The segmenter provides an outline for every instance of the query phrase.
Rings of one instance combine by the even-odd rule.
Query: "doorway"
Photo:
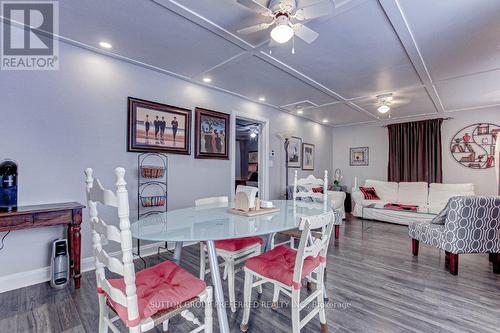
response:
[[[235,158],[235,188],[240,185],[259,187],[259,143],[262,124],[244,119],[236,118]]]
[[[269,160],[268,155],[269,143],[268,133],[269,129],[268,126],[269,122],[266,118],[239,113],[233,113],[233,127],[231,145],[231,158],[232,162],[231,181],[231,198],[234,199],[235,188],[239,185],[251,186],[259,188],[259,197],[264,200],[268,200],[269,182],[267,173]]]

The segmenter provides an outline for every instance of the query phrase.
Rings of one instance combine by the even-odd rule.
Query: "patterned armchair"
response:
[[[500,274],[500,197],[464,196],[460,197],[452,197],[442,212],[430,222],[414,222],[409,224],[409,235],[412,240],[412,247],[413,255],[418,256],[419,241],[443,250],[446,254],[446,264],[449,265],[450,273],[454,275],[458,274],[458,254],[483,253],[490,253],[490,259],[493,263],[493,270],[495,274]]]

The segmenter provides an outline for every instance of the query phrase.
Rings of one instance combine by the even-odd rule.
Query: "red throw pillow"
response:
[[[374,188],[372,187],[360,187],[360,189],[364,196],[364,199],[369,200],[380,200]]]
[[[323,187],[314,187],[316,188],[312,188],[313,193],[323,193]]]

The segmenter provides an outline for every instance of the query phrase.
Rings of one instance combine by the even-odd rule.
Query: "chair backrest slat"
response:
[[[98,220],[93,222],[92,221],[93,227],[99,234],[104,235],[104,237],[108,240],[110,240],[119,243],[121,242],[121,237],[120,230],[116,227],[115,226],[106,224],[101,218],[98,218]]]
[[[125,169],[121,168],[115,168],[116,183],[115,184],[117,188],[116,192],[111,191],[104,188],[99,180],[93,178],[93,171],[90,167],[85,170],[86,178],[86,189],[87,201],[92,231],[93,251],[95,259],[97,284],[113,301],[117,302],[127,308],[128,319],[132,321],[138,318],[138,301],[136,292],[135,275],[135,269],[133,261],[132,244],[132,235],[130,229],[129,210],[128,193],[126,188],[125,173]],[[119,221],[119,227],[108,225],[98,216],[98,202],[102,205],[115,208]],[[108,239],[120,243],[122,256],[121,260],[116,258],[110,257],[103,248],[103,239]],[[123,276],[125,287],[125,292],[112,286],[106,278],[105,267],[109,270],[115,273]]]
[[[119,259],[115,258],[109,256],[105,250],[101,249],[94,249],[93,253],[96,260],[97,260],[101,263],[111,271],[122,276],[124,275],[124,268],[122,263]]]

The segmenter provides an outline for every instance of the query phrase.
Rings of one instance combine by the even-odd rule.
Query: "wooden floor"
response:
[[[328,257],[328,290],[330,295],[327,316],[330,332],[489,332],[500,332],[500,275],[494,275],[487,255],[464,255],[460,257],[459,276],[452,276],[444,269],[444,254],[436,249],[421,245],[419,258],[411,256],[407,227],[377,222],[350,219],[343,225],[340,240],[336,242],[332,240]],[[95,288],[95,277],[93,271],[83,274],[82,287],[78,292],[71,288],[59,291],[52,290],[46,283],[0,294],[0,333],[27,332],[97,332],[98,309]],[[291,332],[289,309],[285,303],[287,299],[284,295],[280,300],[284,306],[277,310],[268,309],[272,296],[272,288],[264,285],[264,292],[260,298],[254,293],[253,298],[258,306],[251,311],[249,332],[264,332],[268,333]],[[198,257],[198,246],[191,246],[184,251],[183,266],[197,275]],[[238,332],[243,311],[239,310],[234,314],[230,314],[229,322],[232,332]],[[193,328],[180,320],[173,320],[169,332],[186,332]],[[319,332],[319,320],[315,318],[301,332]],[[239,272],[237,283],[237,299],[242,300],[243,273]],[[158,258],[154,256],[148,258],[148,265],[158,262]],[[218,332],[216,315],[214,310],[214,332]],[[135,266],[139,269],[143,266],[138,262]]]

